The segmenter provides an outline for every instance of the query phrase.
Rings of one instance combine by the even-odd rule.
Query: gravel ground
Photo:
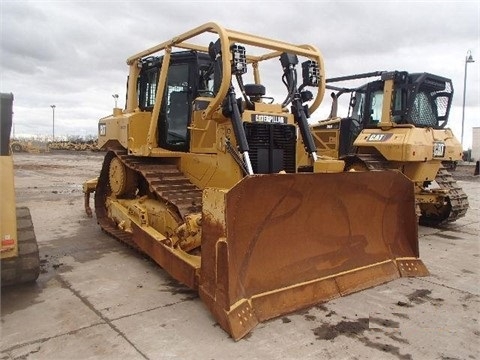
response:
[[[218,325],[194,292],[172,280],[163,270],[131,249],[102,233],[94,220],[86,217],[83,208],[82,182],[98,176],[104,153],[79,153],[59,151],[42,154],[15,154],[14,159],[18,205],[30,207],[40,250],[41,274],[35,286],[19,286],[1,290],[0,360],[25,359],[158,359],[171,358],[194,359],[404,359],[480,359],[480,237],[480,185],[471,165],[460,165],[452,173],[469,197],[470,208],[465,217],[441,228],[419,227],[420,254],[431,275],[424,278],[403,278],[304,310],[262,323],[240,342],[234,342]]]

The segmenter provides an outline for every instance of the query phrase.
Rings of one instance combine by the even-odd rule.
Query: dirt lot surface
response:
[[[455,178],[455,179],[460,180],[471,181],[476,182],[480,181],[480,176],[475,176],[475,163],[461,163],[456,166],[455,170],[450,171]]]
[[[195,359],[480,359],[480,251],[479,226],[480,184],[478,176],[473,176],[474,166],[459,166],[453,173],[469,197],[470,207],[466,217],[440,229],[419,227],[421,257],[432,275],[424,278],[404,278],[260,324],[244,339],[234,342],[216,323],[195,292],[179,284],[160,268],[134,251],[101,232],[95,221],[83,213],[82,181],[98,176],[103,158],[103,153],[52,152],[43,154],[16,154],[14,158],[18,205],[30,207],[40,249],[41,274],[36,284],[4,288],[1,295],[1,330],[0,359],[161,359],[170,358]]]

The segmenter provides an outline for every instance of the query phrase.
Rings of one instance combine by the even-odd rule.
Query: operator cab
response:
[[[442,77],[426,73],[409,74],[404,72],[391,73],[395,81],[391,112],[391,121],[398,124],[411,124],[417,127],[428,127],[436,129],[445,127],[448,117],[453,95],[453,88],[450,80]],[[381,120],[384,94],[384,79],[371,82],[357,89],[351,100],[350,107],[351,117],[367,128],[375,128]]]
[[[189,151],[190,135],[188,129],[191,123],[192,105],[194,98],[201,96],[213,96],[213,71],[210,58],[208,54],[191,51],[171,53],[170,63],[167,75],[167,80],[163,99],[158,121],[158,143],[160,147],[173,151]],[[163,60],[163,56],[158,57],[149,57],[142,60],[142,66],[138,82],[139,110],[152,112],[155,103],[158,81]]]

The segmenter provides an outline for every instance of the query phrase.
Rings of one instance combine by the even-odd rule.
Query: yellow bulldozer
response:
[[[34,146],[31,141],[16,139],[11,139],[10,142],[10,147],[12,151],[16,153],[21,152],[35,153],[39,153],[43,150],[44,151],[40,146]]]
[[[420,225],[437,226],[454,221],[466,214],[469,205],[467,196],[449,172],[462,157],[462,146],[450,129],[446,127],[453,96],[453,87],[450,79],[428,73],[408,73],[404,71],[380,71],[326,79],[327,88],[334,90],[332,108],[329,118],[312,125],[311,129],[319,154],[342,159],[346,162],[346,170],[353,169],[359,171],[389,169],[400,171],[410,178],[414,185]],[[348,113],[346,117],[337,117],[337,111],[340,97],[344,94],[349,94],[348,105]],[[357,81],[366,78],[374,78],[374,80],[362,85],[353,86]],[[300,162],[306,162],[305,156]]]
[[[423,276],[429,273],[419,257],[418,232],[413,185],[403,174],[394,171],[364,172],[344,172],[345,161],[317,155],[307,118],[320,106],[325,90],[324,64],[321,54],[313,45],[297,45],[224,28],[217,23],[206,23],[128,58],[127,100],[125,109],[114,108],[112,114],[98,121],[98,143],[100,148],[107,151],[99,177],[84,183],[85,209],[92,216],[88,198],[93,191],[97,221],[104,231],[146,254],[179,281],[196,290],[221,327],[236,340],[242,338],[259,322],[404,276]],[[308,160],[301,167],[296,156],[298,141],[305,145],[300,150],[308,154]],[[267,93],[267,85],[282,95],[279,101]],[[301,62],[302,75],[297,74],[297,65]]]
[[[0,114],[0,208],[0,234],[1,246],[0,250],[1,280],[1,286],[12,285],[30,282],[34,282],[39,276],[40,267],[39,252],[29,208],[16,206],[13,162],[10,143],[10,135],[12,123],[13,94],[1,93],[0,98],[1,103]]]

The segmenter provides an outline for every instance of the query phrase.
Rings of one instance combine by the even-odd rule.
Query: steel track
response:
[[[188,214],[201,212],[202,194],[202,190],[195,186],[175,165],[171,164],[162,163],[163,158],[146,158],[127,155],[125,150],[113,149],[106,154],[95,193],[95,210],[98,223],[104,231],[113,237],[129,245],[138,250],[140,250],[133,240],[131,233],[121,230],[117,226],[108,216],[106,206],[106,198],[110,196],[109,177],[109,167],[112,160],[115,157],[121,160],[124,165],[136,172],[139,177],[148,185],[149,195],[157,200],[162,202],[172,211],[178,215],[179,219],[184,219]]]
[[[424,215],[421,216],[420,221],[420,225],[438,226],[455,221],[465,215],[469,206],[467,195],[458,185],[456,181],[450,173],[445,168],[441,168],[437,174],[435,179],[441,190],[447,190],[448,192],[447,197],[450,208],[450,210],[447,216],[443,218],[437,217],[431,217]],[[372,171],[389,170],[389,162],[377,155],[369,154],[359,154],[355,157],[361,160],[368,170]]]

